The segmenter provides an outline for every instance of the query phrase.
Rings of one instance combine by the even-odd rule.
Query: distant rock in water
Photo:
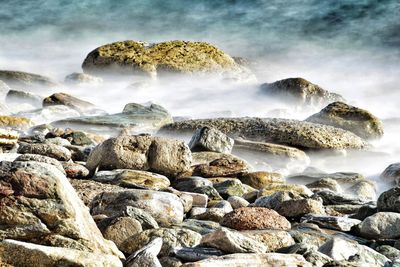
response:
[[[26,103],[30,104],[35,107],[38,108],[42,106],[42,98],[39,96],[28,92],[15,90],[9,90],[7,94],[5,99],[6,103],[10,105],[17,104]]]
[[[270,83],[265,83],[261,85],[261,91],[266,94],[270,96],[280,98],[284,101],[301,105],[311,105],[316,106],[325,105],[335,101],[345,101],[341,95],[327,91],[319,86],[308,81],[302,78],[289,78]]]
[[[50,78],[36,74],[19,71],[4,70],[0,70],[0,80],[6,82],[10,86],[25,89],[34,87],[36,88],[45,87],[47,88],[56,87],[58,84]]]
[[[363,139],[348,131],[330,126],[301,121],[284,119],[241,118],[220,118],[216,119],[208,119],[188,120],[166,125],[160,129],[160,133],[166,133],[171,132],[185,134],[192,134],[195,130],[206,126],[215,128],[226,134],[232,138],[239,137],[249,140],[256,141],[269,142],[306,148],[319,149],[345,149],[349,148],[358,149],[363,148],[368,145]]]
[[[88,74],[82,73],[77,73],[75,72],[70,74],[65,77],[65,83],[72,85],[94,85],[99,84],[103,82],[103,80],[102,78],[93,76]]]
[[[376,117],[368,111],[363,109],[348,105],[342,102],[335,102],[330,104],[323,109],[318,113],[315,114],[306,119],[306,121],[323,124],[329,125],[347,130],[352,132],[363,138],[370,139],[375,139],[380,137],[384,134],[383,126],[382,122]]]
[[[184,73],[220,73],[229,72],[233,74],[243,74],[252,75],[248,69],[236,63],[234,59],[223,51],[212,45],[205,42],[175,41],[170,41],[153,44],[137,41],[129,40],[104,45],[97,48],[88,54],[82,65],[84,72],[90,74],[126,74],[131,75],[135,73],[140,73],[149,75],[154,77],[161,72]]]
[[[64,93],[55,93],[50,96],[45,98],[43,101],[43,107],[58,105],[63,105],[69,107],[78,111],[81,112],[94,109],[95,107],[92,103],[82,100],[68,94]]]

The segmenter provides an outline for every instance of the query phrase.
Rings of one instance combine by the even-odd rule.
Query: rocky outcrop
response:
[[[365,141],[356,135],[348,131],[330,126],[301,121],[282,119],[243,118],[220,118],[216,119],[203,119],[182,121],[167,125],[161,128],[160,132],[191,133],[195,130],[205,126],[212,127],[217,129],[231,137],[242,137],[249,140],[256,141],[269,142],[300,147],[318,149],[342,149],[351,148],[358,149],[363,148],[367,145]]]
[[[363,138],[368,139],[375,139],[380,137],[384,134],[383,126],[382,122],[375,116],[366,110],[349,105],[342,102],[335,102],[330,104],[323,109],[318,113],[315,114],[306,119],[306,121],[322,124],[329,125],[340,128],[350,131]]]

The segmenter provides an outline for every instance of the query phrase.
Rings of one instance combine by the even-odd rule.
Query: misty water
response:
[[[195,118],[253,116],[304,119],[316,112],[321,108],[300,109],[260,95],[258,87],[262,83],[292,77],[302,77],[328,90],[341,94],[350,104],[368,110],[381,119],[385,125],[385,134],[382,139],[371,141],[371,148],[365,153],[311,153],[311,165],[328,172],[349,171],[358,172],[377,181],[380,173],[391,163],[399,161],[400,107],[400,63],[400,3],[396,1],[330,1],[304,0],[290,1],[233,1],[186,1],[182,0],[162,1],[113,1],[97,0],[47,1],[1,0],[0,5],[0,68],[4,70],[18,70],[36,73],[51,77],[62,82],[65,76],[73,72],[81,72],[81,65],[87,54],[98,46],[120,40],[142,40],[150,43],[168,40],[192,40],[212,43],[232,56],[244,57],[252,63],[251,67],[257,79],[244,82],[232,82],[219,77],[197,78],[172,77],[151,81],[138,77],[112,79],[99,86],[63,87],[53,91],[37,90],[33,92],[45,96],[60,90],[91,102],[110,113],[120,112],[128,102],[145,103],[150,101],[166,107],[173,116]],[[262,158],[247,159],[252,162],[263,162]],[[386,187],[380,183],[380,190]]]

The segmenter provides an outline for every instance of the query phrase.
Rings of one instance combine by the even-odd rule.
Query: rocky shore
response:
[[[116,74],[123,76],[139,74],[149,80],[160,79],[165,75],[201,76],[216,75],[223,79],[239,83],[254,82],[255,76],[242,59],[230,56],[215,46],[202,42],[174,41],[151,44],[134,41],[124,41],[101,46],[88,54],[82,65],[84,73],[72,73],[62,82],[36,74],[0,69],[0,149],[0,266],[93,266],[162,267],[317,266],[400,266],[400,163],[394,163],[381,170],[380,182],[388,186],[380,191],[375,182],[362,174],[339,169],[331,172],[313,168],[312,154],[321,152],[346,157],[346,153],[370,153],[375,141],[383,136],[384,129],[382,121],[367,110],[348,104],[343,97],[302,78],[289,78],[270,83],[259,83],[259,94],[271,100],[284,102],[299,108],[316,108],[320,111],[312,113],[304,120],[256,117],[228,117],[199,119],[179,118],[159,104],[127,103],[121,112],[110,114],[93,104],[61,90],[88,84],[94,88]],[[53,92],[45,96],[37,94],[37,88]]]

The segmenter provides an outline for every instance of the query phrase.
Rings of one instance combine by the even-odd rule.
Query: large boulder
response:
[[[400,237],[400,213],[390,212],[378,212],[366,218],[359,226],[360,235],[367,238],[382,239],[395,239]]]
[[[380,137],[384,134],[383,126],[382,122],[375,116],[366,110],[352,106],[342,102],[335,102],[330,104],[320,111],[320,112],[313,115],[306,119],[306,121],[322,124],[329,125],[347,130],[352,132],[363,138],[368,139],[375,139]]]
[[[221,73],[225,71],[232,72],[242,72],[246,69],[237,64],[234,59],[213,45],[203,42],[177,41],[170,41],[153,44],[142,42],[130,40],[103,45],[97,48],[88,54],[82,65],[82,67],[85,73],[102,75],[107,74],[128,74],[139,73],[154,76],[161,72],[188,73],[208,73],[213,72]]]
[[[110,192],[104,192],[96,196],[91,203],[91,211],[92,215],[103,214],[109,216],[117,216],[126,211],[131,207],[139,208],[149,212],[158,223],[163,226],[168,226],[174,224],[178,224],[183,221],[184,211],[182,203],[178,197],[171,193],[148,190],[132,189],[127,190]]]
[[[190,149],[183,142],[175,140],[148,136],[122,136],[115,138],[111,138],[98,145],[91,153],[88,158],[86,166],[93,174],[97,167],[101,170],[126,169],[142,170],[145,171],[149,170],[169,176],[175,176],[189,170],[192,161]]]
[[[122,254],[113,243],[104,239],[88,211],[63,173],[54,166],[49,164],[37,162],[3,162],[0,165],[0,239],[11,239],[27,241],[42,245],[69,248],[84,251],[113,255],[123,258]]]
[[[270,142],[298,147],[318,149],[344,149],[349,148],[358,149],[363,148],[367,145],[365,141],[356,135],[348,131],[330,126],[301,121],[284,119],[241,118],[219,118],[215,119],[202,119],[182,121],[167,125],[161,128],[160,133],[171,132],[186,134],[190,134],[197,129],[206,126],[212,127],[217,129],[231,137],[240,137],[254,141]]]
[[[400,187],[396,187],[384,192],[380,195],[378,199],[377,204],[378,211],[384,211],[395,212],[400,213]]]
[[[57,86],[57,83],[51,79],[47,77],[36,74],[29,73],[20,71],[2,70],[0,70],[0,80],[4,81],[5,82],[9,85],[13,87],[25,89],[28,89],[33,87],[38,88],[49,87],[53,87]]]
[[[116,256],[79,250],[69,248],[44,246],[31,243],[24,242],[6,239],[0,243],[0,267],[4,264],[10,264],[5,266],[34,266],[38,267],[57,266],[88,266],[111,267],[122,267],[123,265],[121,261]]]
[[[96,132],[103,133],[104,131],[115,132],[119,133],[122,129],[127,129],[133,133],[151,132],[157,130],[164,125],[173,122],[172,117],[166,109],[158,105],[154,104],[148,106],[132,103],[126,105],[123,112],[109,115],[85,116],[72,117],[54,122],[51,124],[58,127],[66,128],[81,129],[86,130],[88,129],[92,132]]]
[[[380,178],[387,181],[388,182],[393,183],[397,185],[400,185],[400,163],[392,163],[394,164],[390,164],[383,172],[380,176]]]
[[[279,98],[289,102],[303,105],[304,104],[313,105],[317,106],[327,104],[331,102],[337,101],[341,101],[344,99],[339,94],[328,92],[330,91],[325,90],[319,86],[308,81],[302,78],[289,78],[270,83],[265,83],[261,85],[261,91],[266,94],[270,96]]]

